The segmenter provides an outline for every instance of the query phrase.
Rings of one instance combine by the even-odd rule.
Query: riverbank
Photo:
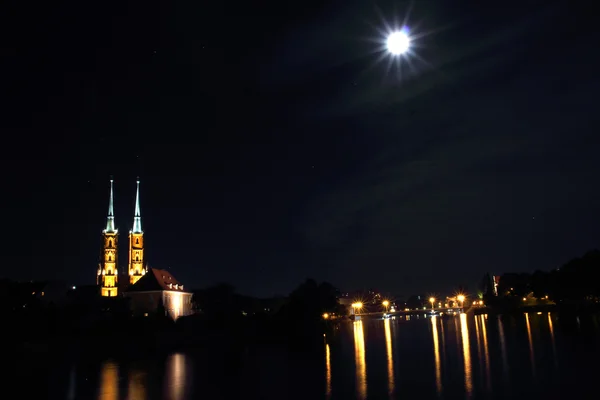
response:
[[[483,307],[471,309],[475,315],[487,314],[496,315],[529,313],[536,312],[556,312],[564,314],[571,314],[575,315],[580,314],[600,313],[600,303],[560,303],[558,304],[541,304],[537,305],[511,306]]]
[[[219,320],[211,320],[198,316],[181,318],[176,322],[162,318],[143,317],[137,318],[109,318],[83,324],[79,321],[73,321],[69,324],[63,320],[62,324],[53,324],[55,329],[30,329],[10,338],[14,350],[19,354],[44,357],[69,356],[84,354],[91,356],[99,355],[104,356],[151,354],[156,355],[214,347],[222,347],[235,351],[258,345],[272,344],[297,347],[311,348],[321,346],[323,333],[334,328],[330,324],[283,320],[272,318],[243,318]]]

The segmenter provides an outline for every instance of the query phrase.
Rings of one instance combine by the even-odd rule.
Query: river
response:
[[[248,399],[507,399],[600,398],[596,383],[600,376],[600,316],[565,316],[544,312],[511,316],[463,315],[448,318],[417,316],[390,320],[372,319],[342,323],[332,332],[323,338],[323,347],[312,351],[303,351],[275,346],[265,346],[241,351],[230,349],[226,342],[206,349],[162,355],[149,354],[133,359],[79,358],[39,363],[29,369],[19,368],[21,398],[54,399],[133,400]]]

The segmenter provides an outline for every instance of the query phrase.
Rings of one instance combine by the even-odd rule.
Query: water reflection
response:
[[[96,359],[83,359],[75,364],[76,370],[61,370],[55,380],[55,398],[123,400],[191,400],[194,390],[211,398],[220,398],[219,392],[240,387],[245,399],[288,397],[302,398],[383,399],[420,397],[453,398],[502,398],[521,399],[558,397],[560,387],[567,387],[569,397],[586,398],[578,394],[585,390],[593,391],[595,366],[600,349],[595,342],[582,340],[597,332],[594,326],[582,317],[582,336],[577,336],[573,326],[559,326],[557,313],[506,315],[501,318],[460,314],[455,317],[402,320],[382,320],[342,321],[339,325],[340,335],[328,335],[314,366],[311,358],[307,364],[296,353],[289,355],[287,346],[259,346],[240,354],[240,363],[229,367],[218,345],[213,349],[200,349],[184,354],[173,354],[163,358],[159,355],[150,355],[140,359],[127,357],[119,361],[102,362]],[[535,365],[535,379],[527,362],[530,356],[544,362]],[[333,368],[337,377],[333,381]],[[469,345],[477,346],[474,352]],[[365,357],[369,346],[369,358]]]
[[[486,327],[487,321],[485,317],[480,315],[483,340],[484,355],[485,359],[486,381],[487,390],[491,390],[491,382],[490,365],[489,350],[488,346],[487,329]],[[487,317],[487,314],[484,316]]]
[[[532,336],[530,322],[528,313],[525,313],[526,324],[528,339],[530,355],[530,359],[532,371],[532,375],[535,376],[535,363],[534,352]]]
[[[384,322],[384,326],[386,345],[387,362],[388,382],[388,392],[390,396],[393,396],[394,388],[395,387],[394,376],[393,357],[392,338],[390,324],[390,320],[385,318]]]
[[[548,318],[549,330],[551,338],[552,349],[554,364],[555,368],[558,368],[558,360],[556,352],[556,346],[554,332],[553,324],[550,311],[549,313],[548,311]]]
[[[443,319],[440,324],[441,340],[441,345],[442,355],[443,359],[444,367],[446,367],[446,350],[445,341],[444,324]]]
[[[326,344],[326,355],[325,353],[326,361],[326,397],[329,399],[331,396],[331,359],[330,348],[329,344]]]
[[[480,337],[481,335],[479,325],[479,320],[478,316],[474,317],[476,335],[477,349],[477,355],[481,361],[481,356],[483,352],[482,350]],[[483,373],[483,363],[479,362],[479,367],[481,376]]]
[[[72,367],[71,370],[69,377],[69,383],[67,395],[67,400],[74,400],[76,397],[76,371],[75,367]]]
[[[170,400],[180,400],[184,399],[186,391],[186,356],[180,352],[172,355],[168,358],[166,368],[167,370],[165,386],[164,384],[166,394]]]
[[[354,331],[355,354],[356,374],[356,381],[358,398],[363,399],[367,399],[367,384],[366,371],[365,350],[364,337],[363,322],[359,320],[353,323]]]
[[[117,400],[119,396],[118,373],[118,364],[113,361],[105,361],[101,367],[101,373],[100,382],[98,390],[98,400]]]
[[[466,393],[468,398],[471,396],[473,387],[472,382],[472,372],[471,359],[469,339],[469,335],[467,322],[467,318],[466,314],[462,313],[460,315],[460,321],[462,341],[463,354],[464,366],[465,388]]]
[[[128,383],[128,399],[146,399],[146,373],[139,370],[129,372]]]
[[[441,374],[441,370],[440,353],[438,336],[437,323],[437,319],[434,315],[431,319],[432,329],[432,336],[434,347],[435,370],[436,382],[436,388],[439,395],[441,395],[442,389]]]
[[[499,336],[501,348],[501,352],[503,368],[503,372],[506,379],[507,378],[508,372],[507,356],[506,351],[506,347],[504,331],[504,326],[502,321],[500,317],[498,317],[498,324]]]

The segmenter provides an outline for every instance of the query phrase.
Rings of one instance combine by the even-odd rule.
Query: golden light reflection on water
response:
[[[444,322],[442,319],[440,323],[441,341],[441,347],[444,366],[446,366],[446,354],[445,339],[444,326]]]
[[[460,315],[460,321],[462,341],[463,354],[464,364],[465,388],[466,393],[467,397],[471,396],[473,387],[472,380],[472,369],[470,348],[469,339],[469,335],[467,322],[467,318],[466,314],[462,313]]]
[[[487,323],[487,319],[480,315],[481,320],[481,324],[483,340],[483,345],[485,361],[486,381],[488,391],[491,390],[491,377],[490,368],[491,370],[490,362],[488,342],[487,333],[487,329],[486,325]]]
[[[436,384],[437,392],[440,396],[442,392],[441,371],[441,367],[440,354],[438,334],[437,325],[437,317],[433,316],[431,319],[432,329],[432,336],[434,347],[435,370]]]
[[[180,352],[172,355],[167,359],[166,366],[167,373],[165,378],[166,380],[164,384],[165,392],[170,400],[180,400],[184,398],[186,390],[186,356]]]
[[[479,326],[479,320],[478,316],[475,316],[474,319],[476,332],[477,352],[478,357],[481,361],[481,356],[483,352],[482,349],[481,344],[481,340],[480,338],[481,334]],[[481,375],[483,372],[483,363],[479,362],[480,372]]]
[[[548,311],[548,318],[549,330],[551,337],[552,348],[553,354],[554,365],[557,369],[558,365],[558,360],[557,356],[555,338],[554,333],[553,324],[550,311],[549,313]]]
[[[505,379],[508,372],[508,367],[507,360],[506,347],[503,323],[499,316],[498,320],[498,324],[499,336],[501,348],[501,354],[502,358],[503,370],[505,377]]]
[[[101,369],[101,373],[98,397],[99,400],[117,400],[119,396],[118,370],[118,366],[115,362],[111,361],[105,361],[102,365]]]
[[[392,341],[390,323],[390,319],[384,319],[384,326],[386,345],[387,361],[388,383],[388,392],[390,396],[393,396],[395,385],[394,377],[393,354]]]
[[[356,375],[356,381],[358,398],[363,399],[367,399],[367,388],[366,365],[365,354],[364,333],[362,321],[358,320],[353,323],[354,331],[355,353]]]
[[[331,361],[330,348],[329,344],[326,344],[325,360],[326,362],[326,397],[329,399],[331,396]]]
[[[530,359],[532,371],[532,375],[536,376],[535,375],[535,363],[534,352],[532,336],[530,322],[528,313],[525,313],[526,324],[527,330],[528,339],[530,355]]]
[[[147,394],[146,393],[146,373],[142,371],[133,371],[129,373],[128,382],[128,399],[145,399]]]

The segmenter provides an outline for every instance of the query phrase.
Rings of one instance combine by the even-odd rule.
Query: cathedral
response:
[[[191,313],[191,300],[192,294],[184,291],[184,285],[177,281],[168,271],[149,268],[145,261],[144,234],[141,223],[140,200],[140,182],[138,178],[137,183],[133,226],[128,235],[128,264],[127,273],[120,274],[118,263],[118,247],[119,232],[115,225],[114,206],[113,181],[111,178],[108,213],[106,226],[102,233],[102,249],[101,260],[97,272],[97,284],[102,297],[112,297],[123,296],[129,298],[132,310],[136,314],[142,314],[146,315],[157,310],[161,305],[165,308],[165,312],[174,319]]]

